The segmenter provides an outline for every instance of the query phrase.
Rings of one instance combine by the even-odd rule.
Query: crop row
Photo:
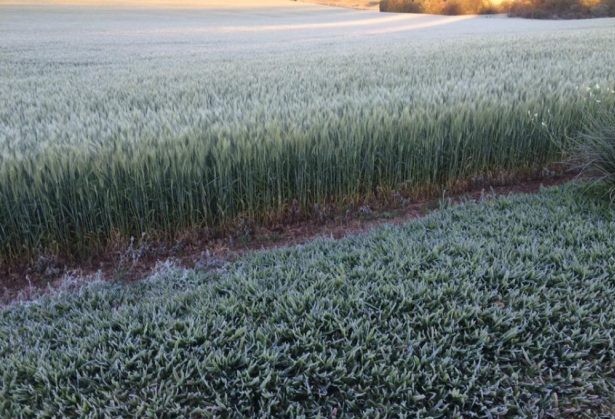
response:
[[[110,54],[107,49],[69,49],[62,56],[47,55],[43,49],[5,51],[0,107],[0,258],[22,256],[43,249],[72,253],[101,247],[112,237],[139,237],[144,233],[171,235],[186,229],[218,225],[239,216],[258,219],[280,210],[295,199],[304,209],[322,201],[336,202],[369,194],[379,189],[402,189],[410,193],[427,188],[441,188],[460,180],[506,171],[535,170],[562,158],[558,144],[581,128],[585,113],[615,104],[615,47],[612,27],[563,33],[535,33],[527,35],[500,35],[491,39],[432,40],[411,42],[352,44],[342,54],[333,47],[302,53],[286,49],[268,53],[212,53],[209,57],[177,52],[158,53],[154,44],[129,48],[128,52],[152,49],[151,55],[132,61],[124,48]]]

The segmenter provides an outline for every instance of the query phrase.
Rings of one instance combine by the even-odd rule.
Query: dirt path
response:
[[[423,217],[439,207],[442,197],[422,200],[410,200],[400,199],[375,208],[369,205],[356,205],[342,209],[323,209],[324,215],[307,217],[303,216],[272,222],[267,225],[241,224],[224,234],[213,234],[209,231],[192,232],[172,243],[149,243],[110,249],[87,261],[72,262],[53,257],[42,257],[25,265],[0,267],[0,305],[16,299],[28,299],[32,296],[40,295],[43,290],[58,287],[66,277],[97,277],[109,281],[132,282],[149,277],[160,262],[169,261],[178,266],[190,269],[205,270],[216,268],[249,252],[290,246],[305,243],[320,237],[339,239],[349,235],[363,233],[383,224],[401,224],[413,219]],[[521,193],[536,193],[543,187],[563,184],[573,179],[575,175],[568,174],[540,179],[530,179],[506,185],[472,187],[462,192],[443,196],[454,203],[480,199],[486,195],[490,197]]]

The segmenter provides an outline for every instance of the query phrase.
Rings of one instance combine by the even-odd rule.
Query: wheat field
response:
[[[6,260],[44,250],[70,253],[89,252],[105,245],[113,237],[140,237],[145,233],[170,237],[187,229],[215,226],[240,216],[258,220],[282,210],[293,200],[307,209],[320,202],[339,202],[387,190],[415,191],[444,188],[460,180],[506,172],[536,171],[562,158],[559,145],[582,126],[586,112],[611,107],[615,102],[615,19],[541,22],[496,17],[448,17],[383,14],[272,0],[260,7],[224,8],[217,2],[205,7],[116,7],[0,4],[0,98],[0,258]]]

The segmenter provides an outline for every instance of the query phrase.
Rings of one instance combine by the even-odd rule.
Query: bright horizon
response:
[[[125,7],[136,6],[180,8],[197,8],[220,7],[228,8],[247,7],[263,7],[296,3],[290,0],[235,0],[230,5],[228,1],[220,0],[181,0],[177,1],[163,0],[130,0],[126,1],[118,0],[29,0],[22,1],[7,0],[0,0],[0,5],[20,6],[25,5],[69,5],[92,6],[104,6]]]
[[[0,0],[0,6],[9,6],[13,7],[26,6],[71,6],[125,8],[183,9],[253,9],[286,6],[286,7],[299,3],[291,0],[235,0],[231,3],[223,0],[181,0],[177,1],[161,0],[130,0],[126,1],[118,0],[29,0],[22,1],[7,0]]]

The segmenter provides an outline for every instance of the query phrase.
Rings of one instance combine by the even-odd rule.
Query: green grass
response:
[[[193,228],[216,227],[240,217],[259,221],[280,212],[294,199],[308,212],[319,202],[340,203],[382,190],[401,189],[410,194],[447,187],[458,181],[505,172],[527,172],[562,159],[557,143],[581,128],[585,114],[598,106],[608,108],[615,104],[615,28],[607,26],[562,31],[548,27],[526,33],[506,22],[509,33],[465,36],[446,26],[428,36],[418,30],[414,35],[353,38],[341,49],[308,39],[282,46],[269,47],[276,33],[242,51],[238,35],[210,35],[170,47],[174,34],[153,35],[127,42],[121,29],[113,29],[124,21],[103,16],[92,24],[99,33],[63,28],[64,16],[54,16],[44,23],[60,28],[50,34],[57,48],[31,39],[28,20],[23,33],[9,30],[2,53],[0,121],[0,260],[33,256],[40,251],[84,256],[105,247],[111,239],[150,236],[169,238]],[[199,42],[213,38],[218,43],[206,50]],[[166,21],[146,18],[144,23],[164,26]],[[88,12],[81,12],[80,19],[92,19]],[[71,39],[83,39],[83,44],[75,45]],[[66,29],[70,39],[61,36]]]
[[[615,111],[610,113],[606,112],[599,113],[593,116],[580,136],[575,142],[573,149],[574,163],[585,173],[595,178],[600,182],[606,185],[606,194],[610,197],[611,201],[615,202]]]
[[[303,246],[257,253],[209,274],[171,269],[135,286],[98,285],[7,308],[0,315],[0,416],[9,417],[41,415],[176,416],[182,415],[261,416],[279,415],[452,417],[456,416],[583,417],[611,416],[615,411],[615,217],[615,210],[583,194],[584,186],[549,189],[536,196],[518,196],[447,208],[401,227],[383,227],[371,233],[338,241],[322,240]]]

